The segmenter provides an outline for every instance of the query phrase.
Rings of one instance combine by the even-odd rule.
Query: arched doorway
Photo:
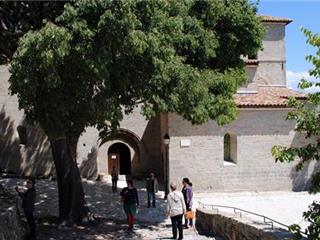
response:
[[[111,170],[114,165],[118,170],[120,175],[130,175],[131,173],[131,158],[130,149],[123,143],[118,142],[113,144],[109,147],[108,154],[108,170],[110,175],[111,171]]]

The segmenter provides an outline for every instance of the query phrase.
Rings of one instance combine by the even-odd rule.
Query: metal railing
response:
[[[246,213],[249,214],[263,218],[263,222],[266,224],[270,224],[272,229],[274,229],[274,223],[285,228],[287,229],[285,230],[289,230],[289,226],[280,222],[270,218],[264,215],[259,214],[249,211],[235,207],[222,205],[208,204],[202,203],[200,200],[198,203],[200,207],[204,208],[207,207],[211,208],[212,210],[216,210],[218,214],[219,213],[219,209],[217,208],[233,209],[234,215],[239,214],[240,217],[242,217],[242,213]],[[305,237],[307,237],[307,235],[303,232],[300,231],[301,235],[302,235]]]

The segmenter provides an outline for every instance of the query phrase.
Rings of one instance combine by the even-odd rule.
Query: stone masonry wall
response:
[[[248,79],[247,83],[238,90],[241,91],[254,91],[258,85],[278,85],[286,86],[286,69],[285,46],[285,23],[268,23],[264,22],[263,25],[265,27],[266,31],[263,41],[263,49],[260,50],[257,55],[258,65],[252,66],[254,65],[247,66]]]
[[[182,177],[190,177],[195,191],[204,190],[213,191],[252,191],[285,190],[302,190],[307,188],[308,184],[308,180],[313,171],[313,164],[311,164],[300,172],[296,172],[294,167],[296,163],[276,163],[271,154],[271,148],[276,144],[288,146],[304,145],[306,141],[304,137],[294,132],[294,123],[284,119],[288,111],[282,110],[240,110],[238,118],[231,124],[220,127],[213,121],[207,123],[199,126],[194,126],[179,116],[172,114],[169,115],[169,132],[171,139],[169,148],[170,170],[170,179],[180,184]],[[231,164],[224,162],[224,134],[229,133],[236,137],[237,143],[237,160],[235,164]],[[186,140],[190,142],[190,146],[186,147],[180,145]]]
[[[285,24],[281,23],[262,23],[266,30],[266,33],[263,40],[263,49],[259,51],[257,56],[259,63],[258,68],[253,80],[255,83],[263,85],[286,85],[285,52]]]
[[[136,177],[146,177],[150,171],[154,172],[157,176],[161,176],[161,145],[160,138],[161,140],[160,125],[160,115],[148,120],[140,113],[141,109],[138,106],[131,115],[125,116],[123,120],[120,124],[120,129],[123,131],[127,131],[135,136],[135,140],[130,137],[128,139],[120,138],[105,142],[100,146],[102,139],[99,139],[99,132],[93,128],[88,128],[82,135],[78,144],[78,159],[79,164],[88,158],[92,152],[96,150],[97,152],[95,161],[97,165],[98,173],[101,174],[106,175],[108,171],[108,150],[111,145],[118,142],[123,143],[130,149],[131,157],[131,165],[132,175]],[[141,147],[138,154],[137,144]],[[131,143],[136,142],[136,145]]]
[[[16,96],[10,96],[8,88],[9,88],[8,80],[10,76],[8,66],[4,65],[0,65],[0,172],[6,172],[26,176],[31,176],[46,177],[54,174],[54,167],[50,144],[46,136],[40,127],[27,125],[24,119],[24,113],[18,107],[18,100]],[[120,128],[128,130],[136,135],[143,144],[145,150],[139,157],[132,151],[134,173],[143,176],[152,170],[160,176],[161,172],[160,131],[160,123],[159,116],[151,120],[146,120],[140,113],[140,109],[138,106],[131,115],[125,117],[121,123]],[[82,161],[87,161],[86,166],[81,168],[82,176],[95,178],[98,172],[107,172],[107,155],[108,147],[103,147],[99,150],[101,140],[99,137],[99,131],[92,127],[88,127],[79,139],[77,153],[77,159],[79,167],[82,166]],[[21,145],[17,127],[22,126],[26,127],[27,139],[27,145]]]
[[[8,88],[9,86],[8,80],[10,76],[8,66],[0,65],[0,172],[7,172],[27,176],[50,176],[54,170],[50,145],[43,131],[38,127],[26,124],[23,111],[19,110],[18,105],[18,101],[16,96],[10,96]],[[20,143],[19,135],[17,130],[18,126],[24,126],[26,130],[26,137],[27,143],[24,145]]]
[[[256,239],[263,240],[276,240],[280,239],[284,240],[288,239],[292,239],[292,234],[285,230],[277,228],[271,230],[270,226],[262,223],[255,223],[251,220],[247,218],[243,218],[235,217],[230,215],[222,214],[209,210],[201,209],[197,209],[196,214],[196,228],[199,234],[209,236],[216,236],[220,237],[225,240],[252,240]]]

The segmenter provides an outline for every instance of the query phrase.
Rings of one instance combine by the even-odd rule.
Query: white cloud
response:
[[[298,88],[298,83],[302,80],[300,79],[305,79],[312,82],[319,82],[319,80],[314,78],[315,77],[310,76],[308,72],[297,72],[289,71],[289,69],[286,73],[287,79],[287,87],[295,90],[302,91],[307,93],[320,91],[320,87],[313,87],[303,90],[302,90]]]

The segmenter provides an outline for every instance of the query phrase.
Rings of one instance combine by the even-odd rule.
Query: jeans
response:
[[[152,205],[154,208],[155,206],[155,192],[147,192],[148,196],[147,194],[148,198],[148,207],[152,206],[150,205],[152,199]]]
[[[192,227],[193,225],[193,219],[186,219],[185,217],[185,225],[186,229],[188,226]]]
[[[178,215],[171,217],[172,227],[173,238],[176,238],[177,236],[177,228],[179,231],[179,238],[177,239],[183,239],[183,234],[182,217],[184,215],[180,214],[182,215]]]
[[[36,239],[36,226],[33,214],[33,211],[29,211],[24,209],[25,216],[30,229],[30,231],[28,235],[29,239]]]
[[[113,192],[117,192],[117,181],[119,180],[115,179],[112,179],[112,190]]]

